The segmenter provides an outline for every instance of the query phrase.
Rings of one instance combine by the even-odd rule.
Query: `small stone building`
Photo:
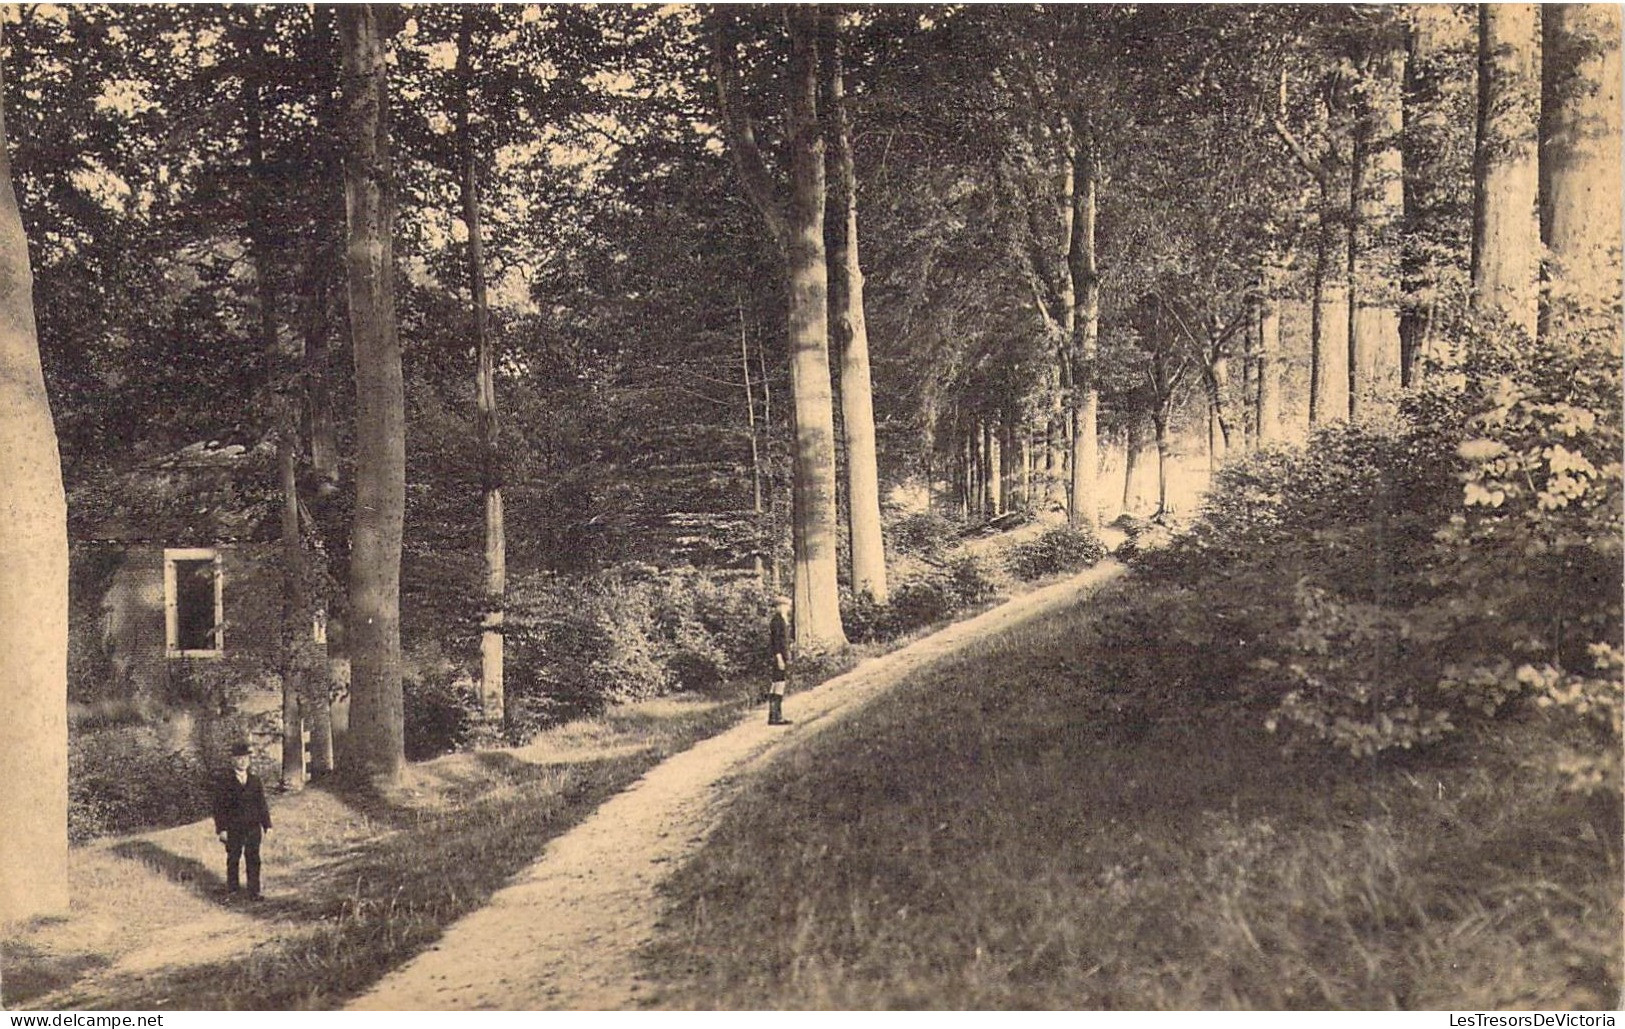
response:
[[[70,700],[76,717],[112,711],[136,712],[148,722],[170,726],[171,745],[212,761],[225,740],[247,734],[266,760],[280,760],[280,623],[284,579],[279,547],[274,453],[269,448],[199,443],[123,471],[75,484],[69,491],[70,553]]]

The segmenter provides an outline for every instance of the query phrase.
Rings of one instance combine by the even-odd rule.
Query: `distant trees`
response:
[[[0,738],[0,923],[67,910],[68,902],[68,738],[67,715],[68,594],[67,515],[57,440],[43,374],[33,307],[33,280],[27,242],[13,185],[4,114],[0,110],[0,479],[6,496],[0,507],[0,699],[6,711]]]

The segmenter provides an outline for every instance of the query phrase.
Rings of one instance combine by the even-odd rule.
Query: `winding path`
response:
[[[791,745],[825,730],[917,671],[960,650],[970,641],[1003,631],[1069,605],[1123,570],[1110,560],[1081,575],[1035,591],[859,666],[809,691],[787,698],[784,710],[792,726],[772,729],[756,717],[664,761],[570,832],[553,841],[538,859],[480,909],[449,927],[437,945],[394,971],[349,1006],[359,1010],[621,1010],[639,1007],[638,949],[652,937],[661,907],[656,887],[703,842],[743,775],[761,767]]]

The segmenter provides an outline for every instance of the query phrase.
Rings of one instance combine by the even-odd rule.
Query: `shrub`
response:
[[[885,532],[887,552],[895,556],[916,556],[932,563],[940,562],[957,543],[961,535],[961,527],[956,521],[934,511],[926,511],[902,517],[886,526]]]
[[[192,754],[165,747],[155,729],[141,723],[69,734],[69,837],[77,843],[105,835],[182,824],[207,816],[211,807],[211,771]]]
[[[676,689],[714,693],[739,677],[765,674],[767,595],[755,578],[725,579],[686,569],[663,572],[648,566],[629,565],[611,569],[589,580],[537,576],[518,582],[510,591],[507,620],[510,734],[522,738],[537,729],[578,715],[598,713],[610,704],[656,696]]]
[[[1106,556],[1106,549],[1093,532],[1086,528],[1058,525],[1047,529],[1035,538],[1014,545],[1006,555],[1006,563],[1012,575],[1023,581],[1029,581],[1064,572],[1074,572],[1093,566]]]
[[[449,674],[442,670],[438,673],[403,674],[405,753],[408,760],[423,760],[445,753],[469,748],[484,734],[482,709],[477,685],[468,677]]]

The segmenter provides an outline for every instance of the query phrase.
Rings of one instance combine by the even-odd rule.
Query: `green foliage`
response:
[[[973,555],[960,555],[945,564],[892,584],[887,604],[878,604],[867,596],[857,598],[843,594],[842,620],[849,639],[857,643],[891,640],[950,618],[962,610],[985,602],[998,595],[999,587],[983,561]]]
[[[403,674],[402,687],[404,715],[405,753],[408,760],[423,760],[448,752],[465,749],[483,739],[483,713],[477,686],[466,674],[460,675],[448,662],[410,668]]]
[[[739,676],[763,673],[768,601],[755,578],[718,578],[688,568],[664,573],[649,566],[625,565],[587,580],[538,575],[521,579],[509,588],[507,615],[506,689],[512,735],[523,738],[541,727],[575,715],[600,712],[610,704],[681,691],[714,693]]]
[[[1617,311],[1596,319],[1552,312],[1550,331],[1534,342],[1501,326],[1478,327],[1468,340],[1473,355],[1468,386],[1475,410],[1459,452],[1464,464],[1461,509],[1439,536],[1456,559],[1448,569],[1462,632],[1499,658],[1497,691],[1525,691],[1544,709],[1574,721],[1584,742],[1563,760],[1560,772],[1576,790],[1619,793],[1621,601],[1622,424]]]
[[[193,755],[166,747],[153,727],[138,723],[71,732],[69,747],[69,837],[76,843],[110,834],[185,823],[207,815],[211,807],[210,770]]]
[[[941,562],[962,534],[959,523],[935,511],[926,511],[905,516],[890,523],[885,527],[885,540],[887,552],[895,557],[914,556],[933,563]]]
[[[1057,525],[1046,530],[1036,538],[1016,544],[1006,555],[1006,563],[1010,573],[1022,581],[1030,581],[1052,575],[1080,571],[1096,564],[1106,556],[1106,548],[1091,530],[1064,525]]]

